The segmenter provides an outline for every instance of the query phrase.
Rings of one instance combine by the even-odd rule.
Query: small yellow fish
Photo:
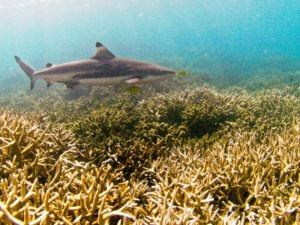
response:
[[[184,77],[188,75],[188,72],[183,70],[179,71],[176,73],[176,76],[180,77]]]
[[[128,87],[123,89],[123,90],[128,93],[136,95],[136,94],[140,94],[142,92],[142,88],[138,86],[132,86]]]

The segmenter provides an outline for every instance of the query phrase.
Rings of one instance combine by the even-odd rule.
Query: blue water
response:
[[[6,79],[18,83],[20,79],[26,83],[27,79],[16,65],[13,56],[18,55],[38,69],[43,68],[48,61],[55,64],[73,60],[87,58],[95,53],[95,42],[99,41],[106,45],[114,54],[120,57],[126,57],[158,63],[177,69],[183,67],[193,71],[202,70],[214,71],[214,68],[233,67],[237,68],[241,74],[246,72],[264,59],[282,59],[300,60],[300,0],[151,0],[0,0],[0,82]]]

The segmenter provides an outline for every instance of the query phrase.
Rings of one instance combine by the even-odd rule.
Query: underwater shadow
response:
[[[200,120],[199,120],[192,124],[190,124],[189,128],[190,134],[190,138],[200,138],[206,135],[212,135],[222,129],[222,125],[226,122],[232,122],[236,120],[237,118],[237,116],[233,114],[229,115],[219,115],[212,117],[204,117]]]

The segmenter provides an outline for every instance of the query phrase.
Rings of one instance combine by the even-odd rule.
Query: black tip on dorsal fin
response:
[[[104,45],[99,42],[96,42],[96,47],[99,48],[97,47],[102,47]]]
[[[46,66],[46,68],[52,67],[52,64],[51,63],[47,63]]]

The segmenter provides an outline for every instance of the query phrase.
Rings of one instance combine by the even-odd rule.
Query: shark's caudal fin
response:
[[[30,79],[31,83],[30,89],[32,90],[34,86],[36,80],[33,76],[33,74],[34,74],[36,70],[34,68],[27,64],[23,61],[17,56],[15,56],[15,59],[16,61],[24,72],[25,72]]]

